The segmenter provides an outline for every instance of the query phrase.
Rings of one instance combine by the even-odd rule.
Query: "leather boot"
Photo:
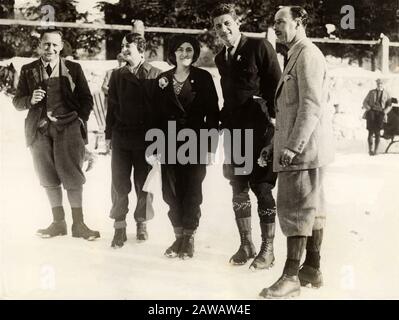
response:
[[[37,235],[43,238],[49,238],[62,235],[66,235],[67,233],[67,228],[66,223],[63,219],[63,221],[55,221],[51,223],[49,227],[42,229],[37,230]]]
[[[72,230],[72,237],[81,238],[83,238],[90,241],[95,240],[95,239],[100,237],[100,233],[98,231],[94,231],[88,228],[85,224],[83,220],[83,215],[82,208],[72,208],[72,215],[73,219]]]
[[[306,245],[307,238],[304,236],[296,236],[292,237],[287,237],[287,258],[283,272],[282,276],[271,286],[262,290],[260,296],[267,298],[273,298],[277,299],[282,298],[288,298],[298,296],[300,293],[300,282],[298,276],[299,266],[300,260]]]
[[[252,242],[251,233],[251,217],[247,217],[245,218],[240,218],[236,219],[236,221],[240,236],[240,242],[241,240],[240,246],[238,250],[230,259],[230,263],[237,265],[242,265],[246,263],[250,259],[255,257],[256,253],[255,247]]]
[[[323,229],[318,230],[313,230],[312,236],[307,238],[306,253],[306,257],[304,263],[299,271],[298,275],[300,282],[302,286],[310,286],[313,288],[320,288],[323,284],[323,279],[322,274],[320,270],[320,250],[323,237]]]
[[[37,230],[37,235],[43,238],[49,238],[61,235],[66,235],[67,233],[67,228],[65,220],[65,215],[64,210],[62,206],[58,207],[56,207],[52,208],[53,220],[53,221],[48,228],[42,229]]]
[[[176,240],[173,243],[165,252],[164,255],[170,258],[174,258],[178,256],[180,252],[183,240],[183,228],[181,227],[175,227],[174,230]]]
[[[136,239],[139,241],[144,241],[148,239],[148,234],[146,226],[146,222],[137,222],[136,225],[137,226]]]
[[[115,221],[114,225],[115,231],[113,239],[111,245],[111,247],[116,248],[121,248],[127,240],[126,229],[126,221],[122,220],[123,221]]]
[[[275,223],[260,223],[262,239],[262,242],[260,250],[258,254],[250,265],[250,269],[267,269],[271,268],[274,264],[275,259],[273,249],[273,243],[275,232]]]
[[[192,258],[194,253],[194,236],[195,230],[192,230],[184,229],[183,232],[182,242],[179,254],[179,258],[183,259],[184,260],[190,258]]]

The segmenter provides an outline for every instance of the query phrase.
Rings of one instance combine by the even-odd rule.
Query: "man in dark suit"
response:
[[[112,201],[111,216],[115,221],[114,225],[115,233],[111,246],[116,248],[121,247],[127,239],[126,234],[126,216],[129,210],[128,206],[129,202],[128,196],[132,188],[131,177],[132,170],[134,167],[134,186],[137,197],[137,204],[134,215],[137,226],[136,240],[147,240],[148,235],[146,228],[146,221],[152,219],[154,215],[152,204],[152,194],[142,190],[149,172],[150,167],[145,158],[145,132],[152,127],[153,119],[153,113],[151,100],[154,92],[155,80],[161,71],[146,62],[144,56],[146,43],[144,38],[139,33],[130,33],[125,36],[122,42],[122,52],[126,65],[114,71],[111,76],[108,93],[108,108],[106,118],[106,124],[105,135],[108,148],[112,145],[112,157],[111,161],[112,179],[112,187],[111,191]]]
[[[25,123],[25,132],[27,144],[32,153],[34,165],[41,184],[45,189],[51,204],[54,222],[47,228],[39,230],[38,235],[45,237],[52,237],[66,234],[67,230],[62,202],[62,194],[61,183],[67,191],[68,199],[72,209],[73,224],[72,229],[72,236],[92,240],[100,236],[99,232],[90,230],[83,222],[82,199],[82,191],[85,180],[82,168],[85,152],[86,131],[85,124],[93,107],[93,100],[86,80],[80,65],[60,58],[59,54],[63,47],[62,32],[50,29],[43,32],[40,43],[42,54],[39,59],[22,67],[16,94],[12,102],[17,110],[29,110]]]
[[[239,21],[233,4],[219,4],[212,13],[214,27],[217,34],[225,46],[214,59],[221,76],[221,83],[224,101],[224,106],[221,112],[221,122],[225,130],[242,129],[253,129],[252,147],[253,152],[249,155],[253,170],[242,174],[238,173],[239,164],[233,159],[232,163],[224,165],[224,176],[229,179],[233,190],[233,207],[240,236],[241,244],[237,252],[232,256],[230,261],[234,264],[244,264],[251,258],[255,258],[250,267],[257,269],[264,269],[269,268],[274,264],[273,242],[275,230],[275,201],[272,195],[272,190],[275,186],[276,176],[270,164],[262,168],[256,161],[263,146],[269,144],[272,138],[274,130],[270,117],[274,115],[273,98],[281,73],[276,53],[271,44],[266,39],[249,39],[239,32]],[[255,193],[258,203],[258,211],[262,236],[262,244],[259,254],[255,257],[256,253],[251,237],[251,204],[249,196],[250,189]],[[245,135],[241,132],[241,141],[245,141]],[[225,144],[225,150],[233,147]],[[237,140],[232,142],[237,148]]]

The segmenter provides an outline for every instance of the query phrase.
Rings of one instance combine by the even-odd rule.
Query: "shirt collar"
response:
[[[288,60],[292,54],[293,53],[296,46],[304,40],[307,38],[305,37],[302,38],[296,41],[292,47],[288,50]]]
[[[137,75],[138,71],[143,64],[144,64],[144,60],[142,60],[136,67],[132,67],[128,64],[126,64],[127,67],[129,71],[135,75]]]
[[[45,62],[41,57],[41,61],[45,69],[50,63],[50,67],[52,68],[53,71],[54,69],[58,64],[60,59],[55,60],[57,61],[51,62]]]

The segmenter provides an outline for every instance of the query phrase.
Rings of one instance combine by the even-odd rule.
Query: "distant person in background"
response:
[[[113,68],[109,70],[107,70],[103,83],[101,89],[106,97],[107,99],[109,87],[109,82],[113,71],[122,67],[126,61],[125,60],[122,53],[119,53],[117,56],[118,67]],[[105,103],[107,104],[107,100]],[[107,108],[106,109],[107,111]]]
[[[138,19],[133,19],[131,20],[132,28],[132,33],[137,33],[144,37],[145,29],[145,27],[143,21]]]
[[[162,72],[145,61],[145,51],[146,43],[144,38],[139,33],[129,33],[123,38],[121,51],[126,65],[112,72],[109,84],[105,134],[107,149],[112,146],[111,160],[112,182],[111,192],[112,204],[110,216],[114,221],[115,231],[111,246],[115,248],[122,247],[127,239],[126,234],[126,217],[129,210],[129,194],[132,187],[131,175],[134,168],[133,178],[135,191],[137,196],[137,203],[134,213],[137,228],[136,239],[140,241],[147,240],[148,236],[146,222],[154,217],[152,202],[152,194],[143,191],[143,187],[151,167],[147,162],[145,156],[146,143],[145,138],[146,131],[151,127],[153,110],[151,104],[157,76]]]
[[[381,79],[377,79],[376,82],[377,88],[369,91],[366,97],[363,102],[363,108],[366,109],[365,116],[367,122],[368,138],[368,143],[369,155],[373,156],[377,154],[380,141],[380,132],[383,128],[383,124],[387,121],[387,115],[391,109],[391,99],[390,95],[386,89],[384,89],[384,81]],[[374,145],[372,144],[374,139]]]
[[[52,210],[53,222],[48,228],[38,230],[38,235],[42,237],[53,237],[67,234],[67,229],[62,201],[62,192],[61,185],[66,189],[69,202],[71,206],[73,222],[72,227],[72,236],[92,240],[100,237],[99,232],[90,230],[83,221],[82,200],[82,194],[85,177],[82,169],[85,153],[85,143],[88,139],[84,123],[88,120],[93,104],[93,99],[81,66],[77,63],[60,58],[60,52],[63,47],[63,37],[60,31],[48,29],[42,33],[40,43],[41,57],[33,62],[22,67],[16,94],[13,100],[13,104],[17,110],[28,110],[25,126],[27,145],[31,151],[35,169],[39,177],[40,183],[46,191]]]
[[[93,93],[94,104],[93,109],[96,119],[98,127],[98,131],[96,131],[95,141],[94,148],[101,154],[110,154],[110,149],[106,147],[105,136],[105,123],[106,115],[108,107],[108,98],[109,82],[113,71],[121,67],[125,62],[122,53],[118,53],[117,58],[118,66],[106,71],[106,73],[101,87],[101,91],[97,91]]]

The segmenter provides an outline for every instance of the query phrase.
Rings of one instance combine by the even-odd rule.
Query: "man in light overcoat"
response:
[[[316,287],[323,285],[320,269],[320,249],[325,221],[323,182],[325,166],[333,160],[331,116],[326,103],[328,90],[327,71],[326,61],[322,53],[306,36],[305,29],[307,21],[307,13],[303,8],[294,6],[281,8],[275,15],[275,28],[278,39],[289,48],[287,64],[277,88],[275,97],[276,113],[276,123],[274,139],[273,164],[274,171],[278,172],[277,212],[282,232],[287,238],[287,258],[282,276],[271,287],[263,289],[260,295],[267,298],[280,298],[296,296],[300,294],[300,286],[310,284]],[[306,245],[306,257],[303,267],[299,267],[300,261]]]

